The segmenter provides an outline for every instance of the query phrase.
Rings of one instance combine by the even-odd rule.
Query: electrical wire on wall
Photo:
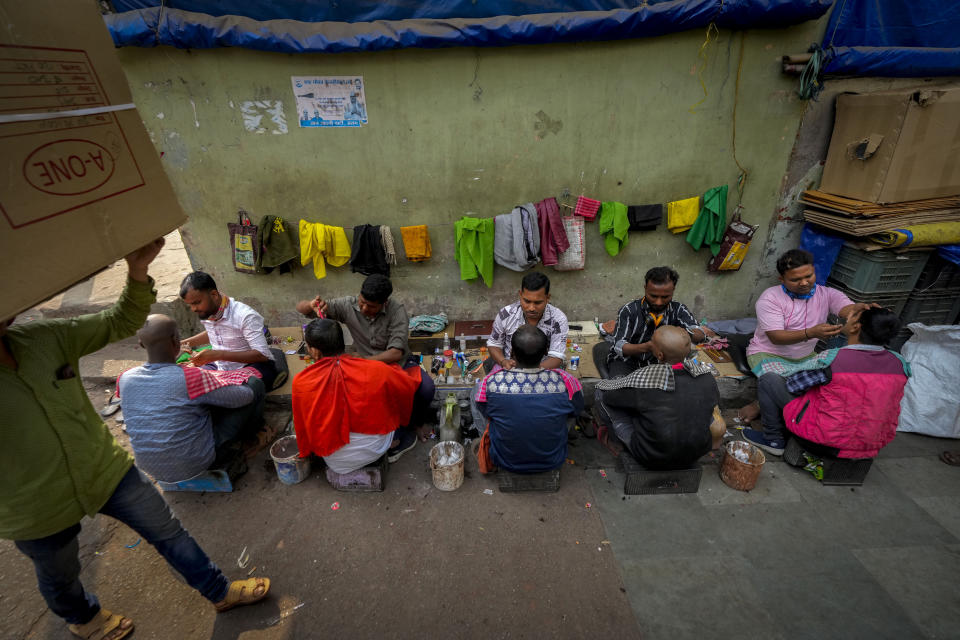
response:
[[[741,38],[736,78],[734,101],[732,115],[732,153],[735,164],[741,172],[737,181],[738,203],[738,207],[742,206],[743,195],[749,171],[742,166],[737,157],[736,143],[737,131],[737,111],[740,89],[741,76],[744,56],[746,31],[741,31]]]
[[[705,40],[701,45],[698,51],[698,56],[703,63],[698,63],[697,75],[703,91],[703,98],[694,104],[688,107],[688,111],[692,114],[696,113],[696,108],[706,101],[708,96],[708,92],[704,78],[704,73],[708,63],[707,50],[710,44],[718,39],[719,35],[719,30],[712,21],[707,27]]]

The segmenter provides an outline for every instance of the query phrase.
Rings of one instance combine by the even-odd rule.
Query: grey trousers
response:
[[[797,397],[788,391],[783,377],[774,373],[768,373],[760,376],[758,380],[758,398],[764,435],[767,440],[785,440],[786,432],[786,427],[782,412],[785,406],[791,401]]]

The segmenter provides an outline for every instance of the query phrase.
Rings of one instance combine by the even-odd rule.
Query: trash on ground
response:
[[[273,626],[281,622],[286,618],[305,605],[306,603],[302,602],[287,610],[283,611],[277,616],[266,620],[265,623],[268,626]]]
[[[339,509],[340,508],[340,504],[339,502],[335,502],[331,504],[331,510],[335,511]]]
[[[243,569],[248,565],[250,560],[250,556],[247,552],[247,547],[245,546],[238,557],[237,562],[239,568]]]
[[[142,539],[138,537],[138,540],[132,544],[129,545],[125,545],[127,549],[132,549],[139,545]]]

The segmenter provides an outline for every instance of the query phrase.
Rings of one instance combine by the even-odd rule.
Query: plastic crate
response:
[[[913,333],[907,327],[903,327],[891,341],[887,346],[889,349],[898,353],[902,353],[902,349],[906,342],[912,337]]]
[[[908,292],[914,288],[926,263],[930,256],[930,252],[918,252],[896,253],[886,250],[881,250],[869,252],[845,245],[841,250],[831,270],[830,279],[843,285],[849,289],[861,293],[885,293]]]
[[[904,325],[913,322],[917,322],[928,325],[941,325],[954,323],[960,311],[960,290],[939,290],[920,293],[913,293],[909,298],[901,315],[901,320]]]
[[[627,452],[623,451],[618,458],[618,466],[626,475],[624,490],[625,495],[653,495],[664,494],[697,493],[702,475],[702,466],[696,463],[689,468],[674,470],[648,470]]]
[[[497,473],[500,492],[514,492],[531,491],[554,492],[559,490],[560,484],[560,470],[556,469],[541,473],[525,474],[512,473],[501,469]]]
[[[960,267],[934,253],[926,264],[915,286],[916,292],[920,293],[928,291],[939,291],[947,289],[960,289]]]
[[[882,307],[889,308],[895,314],[900,316],[910,296],[910,292],[880,293],[862,293],[851,289],[842,284],[831,279],[827,281],[827,285],[839,290],[854,302],[876,303]]]

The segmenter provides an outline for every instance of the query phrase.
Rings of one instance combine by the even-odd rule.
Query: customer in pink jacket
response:
[[[848,336],[848,346],[840,348],[828,368],[800,372],[786,379],[788,388],[792,393],[804,393],[784,406],[783,414],[788,431],[797,438],[803,449],[813,455],[853,459],[872,458],[894,438],[900,411],[900,404],[910,370],[909,364],[897,354],[883,347],[899,332],[900,321],[890,309],[872,308],[851,314],[843,330]]]

